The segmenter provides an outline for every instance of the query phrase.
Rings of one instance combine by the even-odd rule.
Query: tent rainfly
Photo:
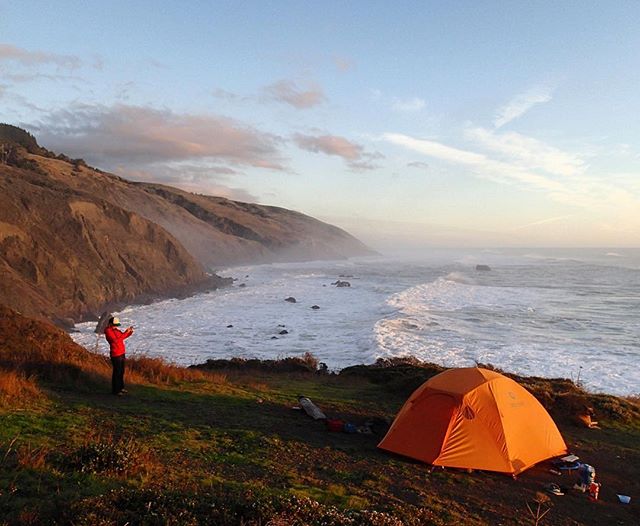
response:
[[[449,369],[433,377],[416,390],[402,407],[387,434],[379,444],[379,448],[438,466],[493,471],[516,475],[543,460],[567,453],[566,444],[549,414],[533,395],[515,381],[494,371],[481,368]]]

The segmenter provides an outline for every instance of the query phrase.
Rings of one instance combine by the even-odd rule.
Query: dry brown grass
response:
[[[67,333],[49,323],[26,318],[4,307],[0,307],[0,367],[6,371],[11,371],[18,375],[54,383],[58,385],[76,388],[85,388],[105,383],[110,374],[110,366],[105,358],[91,353],[73,342]]]
[[[50,450],[45,446],[36,447],[30,444],[26,444],[17,448],[16,453],[16,463],[21,468],[36,469],[42,469],[46,464],[48,454],[49,456]]]
[[[219,384],[225,384],[227,381],[224,374],[182,367],[167,362],[161,358],[156,358],[144,356],[137,356],[133,358],[127,358],[127,376],[129,381],[135,383],[141,383],[148,382],[154,384],[162,384],[167,385],[182,382],[207,382]]]
[[[42,393],[38,387],[33,377],[26,376],[24,373],[16,371],[0,369],[0,406],[18,403],[37,399],[41,397]]]
[[[14,400],[36,396],[40,391],[36,382],[41,381],[52,383],[61,388],[85,391],[108,388],[111,376],[111,365],[108,357],[92,352],[73,342],[67,333],[49,323],[26,318],[0,305],[0,399]],[[150,383],[160,385],[173,385],[183,382],[206,382],[216,384],[226,384],[226,376],[220,373],[177,366],[161,359],[142,356],[127,358],[126,375],[128,383]]]

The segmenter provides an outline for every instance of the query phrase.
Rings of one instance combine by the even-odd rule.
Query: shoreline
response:
[[[634,352],[627,344],[629,325],[621,326],[625,337],[609,341],[611,354],[596,340],[592,346],[589,337],[600,334],[597,325],[584,335],[573,328],[581,320],[586,324],[588,318],[578,309],[572,317],[573,300],[568,300],[561,311],[546,311],[547,291],[518,301],[509,294],[509,266],[497,267],[489,274],[477,275],[469,264],[463,281],[447,269],[425,264],[424,282],[415,287],[412,274],[403,275],[402,282],[383,272],[398,262],[371,265],[367,259],[345,267],[342,260],[226,267],[220,274],[238,277],[234,286],[211,296],[197,293],[180,295],[184,302],[169,302],[156,308],[144,306],[168,298],[151,298],[145,305],[128,303],[132,323],[149,332],[134,345],[141,353],[161,357],[184,366],[199,364],[210,358],[228,359],[233,357],[270,359],[281,356],[298,356],[310,351],[334,371],[355,365],[372,365],[377,357],[411,355],[419,359],[449,367],[470,367],[477,362],[488,363],[516,374],[550,378],[563,377],[580,383],[591,392],[627,396],[637,395],[634,370],[627,370],[613,359],[616,352]],[[351,288],[338,291],[331,286],[342,272],[355,275]],[[507,299],[507,309],[483,309],[483,301]],[[427,292],[433,296],[434,307],[422,303]],[[297,305],[282,303],[290,294],[298,299]],[[513,317],[513,327],[507,327],[504,315]],[[316,302],[322,309],[312,312],[308,309]],[[546,268],[534,265],[528,274]],[[538,285],[539,276],[534,274],[532,286]],[[283,337],[279,333],[282,328],[289,332]],[[561,326],[566,318],[568,329]],[[228,285],[236,278],[229,276]],[[88,325],[80,330],[87,333]]]

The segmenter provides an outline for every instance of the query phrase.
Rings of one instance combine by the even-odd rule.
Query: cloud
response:
[[[329,135],[317,136],[313,136],[297,134],[293,137],[300,148],[316,153],[321,152],[326,154],[339,156],[347,160],[356,160],[361,157],[363,151],[363,147],[352,142],[342,137]]]
[[[75,69],[81,66],[81,62],[78,57],[70,55],[64,55],[38,51],[30,51],[5,43],[0,43],[0,61],[10,61],[17,62],[25,66],[34,66],[46,64],[51,64],[64,69]]]
[[[245,189],[229,186],[227,182],[228,176],[237,173],[225,167],[207,166],[202,166],[185,163],[178,163],[173,165],[152,165],[145,169],[132,169],[128,167],[120,166],[115,167],[115,171],[120,175],[130,180],[164,184],[182,189],[190,192],[208,195],[213,195],[246,202],[256,202],[257,198]]]
[[[212,95],[216,98],[232,103],[245,102],[255,102],[256,98],[255,96],[245,96],[234,93],[220,88],[217,88],[212,91]]]
[[[550,101],[552,98],[552,89],[548,86],[537,86],[515,97],[508,103],[499,110],[494,122],[495,128],[499,128],[518,118],[530,110],[533,106]]]
[[[264,88],[265,97],[270,100],[288,104],[298,109],[307,109],[323,103],[326,99],[323,90],[318,85],[311,85],[306,90],[301,88],[293,81],[284,79],[277,82]]]
[[[518,153],[515,161],[509,161],[494,159],[484,154],[452,147],[435,141],[415,138],[400,134],[387,133],[382,138],[389,142],[430,157],[466,167],[469,174],[501,184],[506,184],[545,193],[550,199],[561,203],[584,208],[631,211],[637,218],[637,211],[640,206],[640,195],[631,188],[610,182],[606,176],[587,175],[582,163],[557,164],[548,160],[541,162],[536,160],[532,150],[523,153],[517,148],[512,154]],[[533,139],[520,136],[519,139],[529,139],[533,142],[523,140],[524,144],[533,145],[540,148],[542,152],[551,147]],[[562,157],[560,150],[552,150],[555,155]],[[580,160],[566,154],[569,159]]]
[[[342,57],[335,57],[334,62],[337,69],[341,72],[347,72],[352,70],[356,67],[354,61],[348,58]]]
[[[373,161],[384,157],[378,152],[370,153],[365,151],[364,147],[349,140],[343,137],[332,135],[315,135],[294,134],[294,141],[301,149],[315,153],[323,153],[327,155],[336,156],[343,158],[350,168],[357,171],[368,170],[374,169],[378,167]]]
[[[424,162],[416,161],[412,161],[414,162],[408,162],[406,166],[410,168],[414,168],[424,170],[428,170],[430,165]]]
[[[49,148],[108,166],[131,163],[140,164],[200,159],[205,159],[237,165],[283,170],[282,161],[278,148],[281,142],[278,137],[251,127],[227,117],[207,114],[201,115],[176,113],[170,110],[160,110],[149,107],[118,104],[112,106],[77,104],[65,109],[54,112],[29,127],[38,133],[39,140]]]
[[[514,231],[526,229],[537,226],[554,223],[573,217],[572,215],[565,215],[561,216],[553,217],[532,222],[518,226],[512,228]]]
[[[392,143],[434,158],[468,167],[476,176],[496,182],[510,184],[516,184],[547,192],[556,200],[585,206],[592,201],[586,195],[574,193],[573,189],[547,175],[537,173],[524,167],[490,158],[483,154],[460,149],[449,146],[433,141],[422,139],[417,139],[405,135],[386,133],[383,138]]]
[[[416,97],[406,99],[395,98],[392,104],[392,109],[396,111],[403,112],[416,112],[421,110],[425,107],[426,103],[423,99]]]
[[[29,71],[29,72],[24,71],[21,73],[14,73],[2,72],[4,79],[9,80],[15,83],[19,83],[32,82],[41,80],[58,82],[59,81],[70,81],[85,82],[84,79],[76,75],[56,73],[46,73]]]
[[[584,173],[587,167],[586,162],[575,154],[565,152],[536,139],[514,132],[510,132],[498,134],[490,130],[478,127],[465,129],[465,137],[474,141],[491,151],[508,158],[529,169],[533,168],[542,170],[548,173],[564,176],[575,176]]]

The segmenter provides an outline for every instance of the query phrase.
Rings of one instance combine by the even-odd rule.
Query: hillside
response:
[[[161,226],[170,233],[208,270],[236,264],[323,259],[338,259],[373,254],[372,250],[343,230],[300,213],[282,208],[234,201],[225,198],[195,194],[164,185],[132,182],[117,176],[90,168],[82,161],[52,155],[25,138],[21,142],[32,146],[25,150],[24,161],[52,179],[75,190],[85,192],[139,215]],[[0,142],[2,142],[2,129],[0,125]]]
[[[0,504],[0,525],[70,524],[92,526],[100,524],[157,525],[161,524],[220,525],[444,526],[454,524],[464,526],[536,524],[525,505],[550,511],[539,524],[560,526],[609,525],[630,526],[638,524],[640,408],[634,400],[585,393],[569,381],[516,377],[550,410],[572,452],[595,467],[602,486],[598,502],[590,502],[586,495],[572,489],[576,474],[553,474],[545,461],[516,478],[490,472],[437,469],[375,448],[402,404],[415,387],[443,369],[435,365],[397,361],[348,369],[336,375],[318,373],[313,357],[285,359],[279,362],[235,361],[210,362],[200,369],[184,369],[146,358],[130,358],[127,373],[129,395],[120,398],[109,395],[110,368],[107,359],[76,345],[67,334],[47,323],[30,320],[0,306]],[[358,425],[370,422],[371,434],[329,432],[322,422],[316,422],[294,408],[299,392],[311,397],[327,415]],[[572,406],[586,403],[595,408],[602,430],[576,426]],[[568,489],[564,496],[548,495],[542,488],[550,481]],[[616,493],[633,496],[630,505],[619,504]]]
[[[221,266],[278,261],[341,258],[372,253],[368,248],[344,231],[299,213],[279,208],[236,202],[222,198],[197,195],[166,186],[132,182],[87,166],[82,160],[54,154],[39,146],[33,136],[14,126],[0,124],[0,301],[26,314],[60,320],[96,315],[104,304],[129,302],[219,284],[206,274]]]
[[[2,165],[0,173],[0,295],[3,303],[30,315],[54,319],[69,317],[76,318],[99,311],[102,306],[111,302],[128,302],[146,295],[157,295],[204,283],[209,279],[197,262],[176,239],[159,226],[140,216],[87,193],[75,190],[35,170]]]

